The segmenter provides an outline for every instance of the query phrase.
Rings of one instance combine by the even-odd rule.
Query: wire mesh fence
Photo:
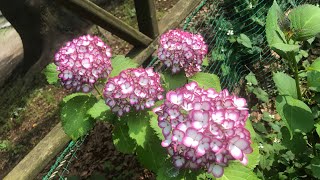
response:
[[[268,0],[203,0],[199,5],[185,20],[181,25],[184,30],[196,33],[200,33],[204,38],[209,47],[207,56],[209,64],[204,66],[202,71],[217,74],[220,78],[222,88],[226,88],[230,91],[239,91],[239,87],[243,84],[243,77],[252,71],[258,78],[262,80],[260,86],[269,93],[272,94],[274,87],[272,80],[272,71],[277,70],[276,62],[279,63],[277,55],[269,49],[265,35],[265,22],[268,11],[272,4],[272,1]],[[42,178],[46,180],[51,179],[63,179],[68,173],[68,168],[72,161],[76,160],[76,154],[87,137],[85,137],[74,142],[70,142],[63,152],[59,155],[47,174]],[[304,0],[280,0],[278,3],[282,9],[290,9],[301,4],[308,3],[315,4],[318,2],[313,0],[308,1]],[[148,66],[158,66],[159,62],[155,56]]]

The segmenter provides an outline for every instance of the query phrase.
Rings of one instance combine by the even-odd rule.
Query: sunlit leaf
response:
[[[309,68],[308,66],[308,71],[319,71],[320,73],[320,57],[314,60],[314,61],[310,66]]]
[[[206,89],[211,88],[215,89],[218,92],[222,91],[221,90],[220,81],[218,76],[214,74],[207,73],[201,72],[200,72],[189,78],[189,81],[194,81],[198,83],[199,87]]]
[[[59,72],[57,71],[57,67],[54,63],[50,63],[50,65],[49,63],[43,71],[44,74],[48,83],[50,84],[54,84],[58,82],[59,78],[58,79]]]
[[[244,46],[248,48],[252,48],[252,43],[249,37],[248,36],[244,34],[240,34],[240,35],[237,39],[237,41],[238,43],[243,45]]]
[[[286,38],[279,26],[279,21],[283,21],[285,19],[285,15],[284,14],[275,0],[274,0],[273,4],[269,10],[268,13],[266,21],[266,35],[269,46],[278,54],[282,57],[286,56],[285,55],[285,52],[291,51],[295,51],[299,49],[299,45],[288,44],[286,40]]]
[[[294,79],[288,75],[284,73],[280,72],[275,72],[277,73],[273,73],[273,81],[274,81],[278,91],[280,95],[288,95],[292,96],[292,97],[297,99],[298,98],[297,95],[296,84]]]
[[[316,36],[320,31],[320,8],[316,6],[308,4],[307,4],[296,7],[289,14],[289,18],[291,22],[291,28],[294,32],[293,37],[295,40],[302,41],[307,40],[311,38]]]
[[[239,163],[231,163],[226,167],[224,169],[224,173],[222,177],[220,178],[216,178],[219,180],[257,180],[259,179],[254,172],[250,169]]]
[[[311,91],[312,90],[318,92],[320,92],[320,71],[312,71],[307,73],[307,77],[308,85]]]
[[[250,72],[246,77],[245,75],[245,80],[246,78],[247,82],[252,84],[253,85],[258,85],[258,82],[256,78],[254,73]]]
[[[110,112],[110,116],[111,116],[110,107],[106,105],[104,100],[102,99],[99,100],[99,101],[94,104],[92,108],[89,109],[87,113],[93,118],[95,119],[101,116],[102,114],[107,112],[108,111]]]
[[[120,72],[129,68],[136,68],[138,65],[131,59],[122,55],[118,55],[114,57],[111,60],[112,67],[113,69],[109,77],[113,77],[119,75]]]

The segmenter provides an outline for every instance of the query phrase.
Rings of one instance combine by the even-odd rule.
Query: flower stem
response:
[[[299,71],[298,72],[298,67],[295,57],[294,53],[293,52],[289,54],[290,60],[291,61],[293,66],[291,67],[294,74],[294,75],[296,86],[298,99],[302,101],[301,89],[300,88],[299,83],[299,79],[298,75]]]
[[[99,99],[103,98],[102,92],[100,91],[96,85],[95,83],[94,86],[94,87],[97,92],[99,95]]]

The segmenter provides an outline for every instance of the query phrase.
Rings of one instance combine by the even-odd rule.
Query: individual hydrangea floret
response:
[[[204,58],[207,53],[208,48],[203,38],[200,34],[194,34],[178,29],[174,30],[170,30],[166,33],[161,36],[159,45],[158,54],[158,58],[168,67],[170,67],[172,72],[176,73],[184,69],[187,77],[189,77],[200,71],[201,71],[201,66]]]
[[[95,82],[100,78],[106,78],[111,73],[112,69],[110,58],[112,57],[111,48],[104,43],[99,37],[95,36],[88,35],[84,35],[70,41],[65,44],[55,55],[55,64],[57,65],[57,69],[61,73],[57,76],[61,79],[61,83],[66,89],[70,89],[74,91],[79,91],[88,92],[92,90]]]
[[[211,88],[205,90],[199,87],[196,82],[192,82],[174,91],[170,91],[166,94],[166,98],[164,102],[161,106],[154,109],[154,111],[158,116],[158,124],[162,131],[164,138],[161,145],[166,148],[172,157],[175,167],[180,168],[187,168],[196,169],[201,168],[205,169],[216,177],[221,177],[224,171],[224,167],[227,166],[230,160],[237,160],[246,165],[248,162],[247,155],[253,151],[251,147],[250,132],[245,128],[246,120],[249,115],[248,109],[246,107],[246,100],[229,94],[228,90],[224,90],[219,93]]]
[[[105,87],[103,92],[105,99],[107,105],[111,107],[112,111],[117,113],[120,116],[130,111],[131,107],[133,107],[137,110],[142,110],[146,108],[149,108],[154,106],[156,100],[160,100],[163,99],[163,89],[160,82],[160,76],[158,73],[154,72],[152,68],[145,68],[147,69],[139,68],[131,68],[123,71],[117,76],[109,79]]]

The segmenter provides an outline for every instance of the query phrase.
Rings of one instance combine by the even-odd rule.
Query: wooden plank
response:
[[[170,29],[176,28],[196,7],[202,0],[179,0],[181,1],[177,2],[175,6],[169,10],[169,12],[163,17],[159,23],[159,33],[161,34],[169,30]],[[149,46],[136,56],[134,58],[136,62],[140,65],[148,58],[152,55],[153,52],[157,49],[158,43],[160,37],[157,37]]]
[[[16,166],[14,168],[3,180],[23,180],[34,179],[38,173],[42,171],[45,166],[64,148],[71,139],[65,134],[61,126],[61,123],[59,123],[46,135],[30,153]],[[202,1],[200,0],[180,0],[167,14],[159,23],[159,32],[162,33],[179,25],[182,20]],[[158,42],[159,37],[151,43],[147,48],[139,53],[135,58],[139,65],[146,59],[156,50]]]
[[[68,8],[74,11],[78,14],[112,33],[125,40],[131,44],[137,46],[148,46],[152,41],[152,39],[132,27],[111,14],[90,1],[88,0],[58,0]]]
[[[63,149],[71,139],[65,134],[61,126],[61,123],[59,123],[29,152],[29,154],[24,157],[4,179],[5,180],[27,180],[34,179],[43,169],[57,154],[63,150]]]
[[[139,31],[143,33],[149,37],[153,39],[157,37],[159,34],[158,25],[156,16],[156,12],[154,0],[134,0],[135,7],[136,11],[137,19],[138,23]]]

